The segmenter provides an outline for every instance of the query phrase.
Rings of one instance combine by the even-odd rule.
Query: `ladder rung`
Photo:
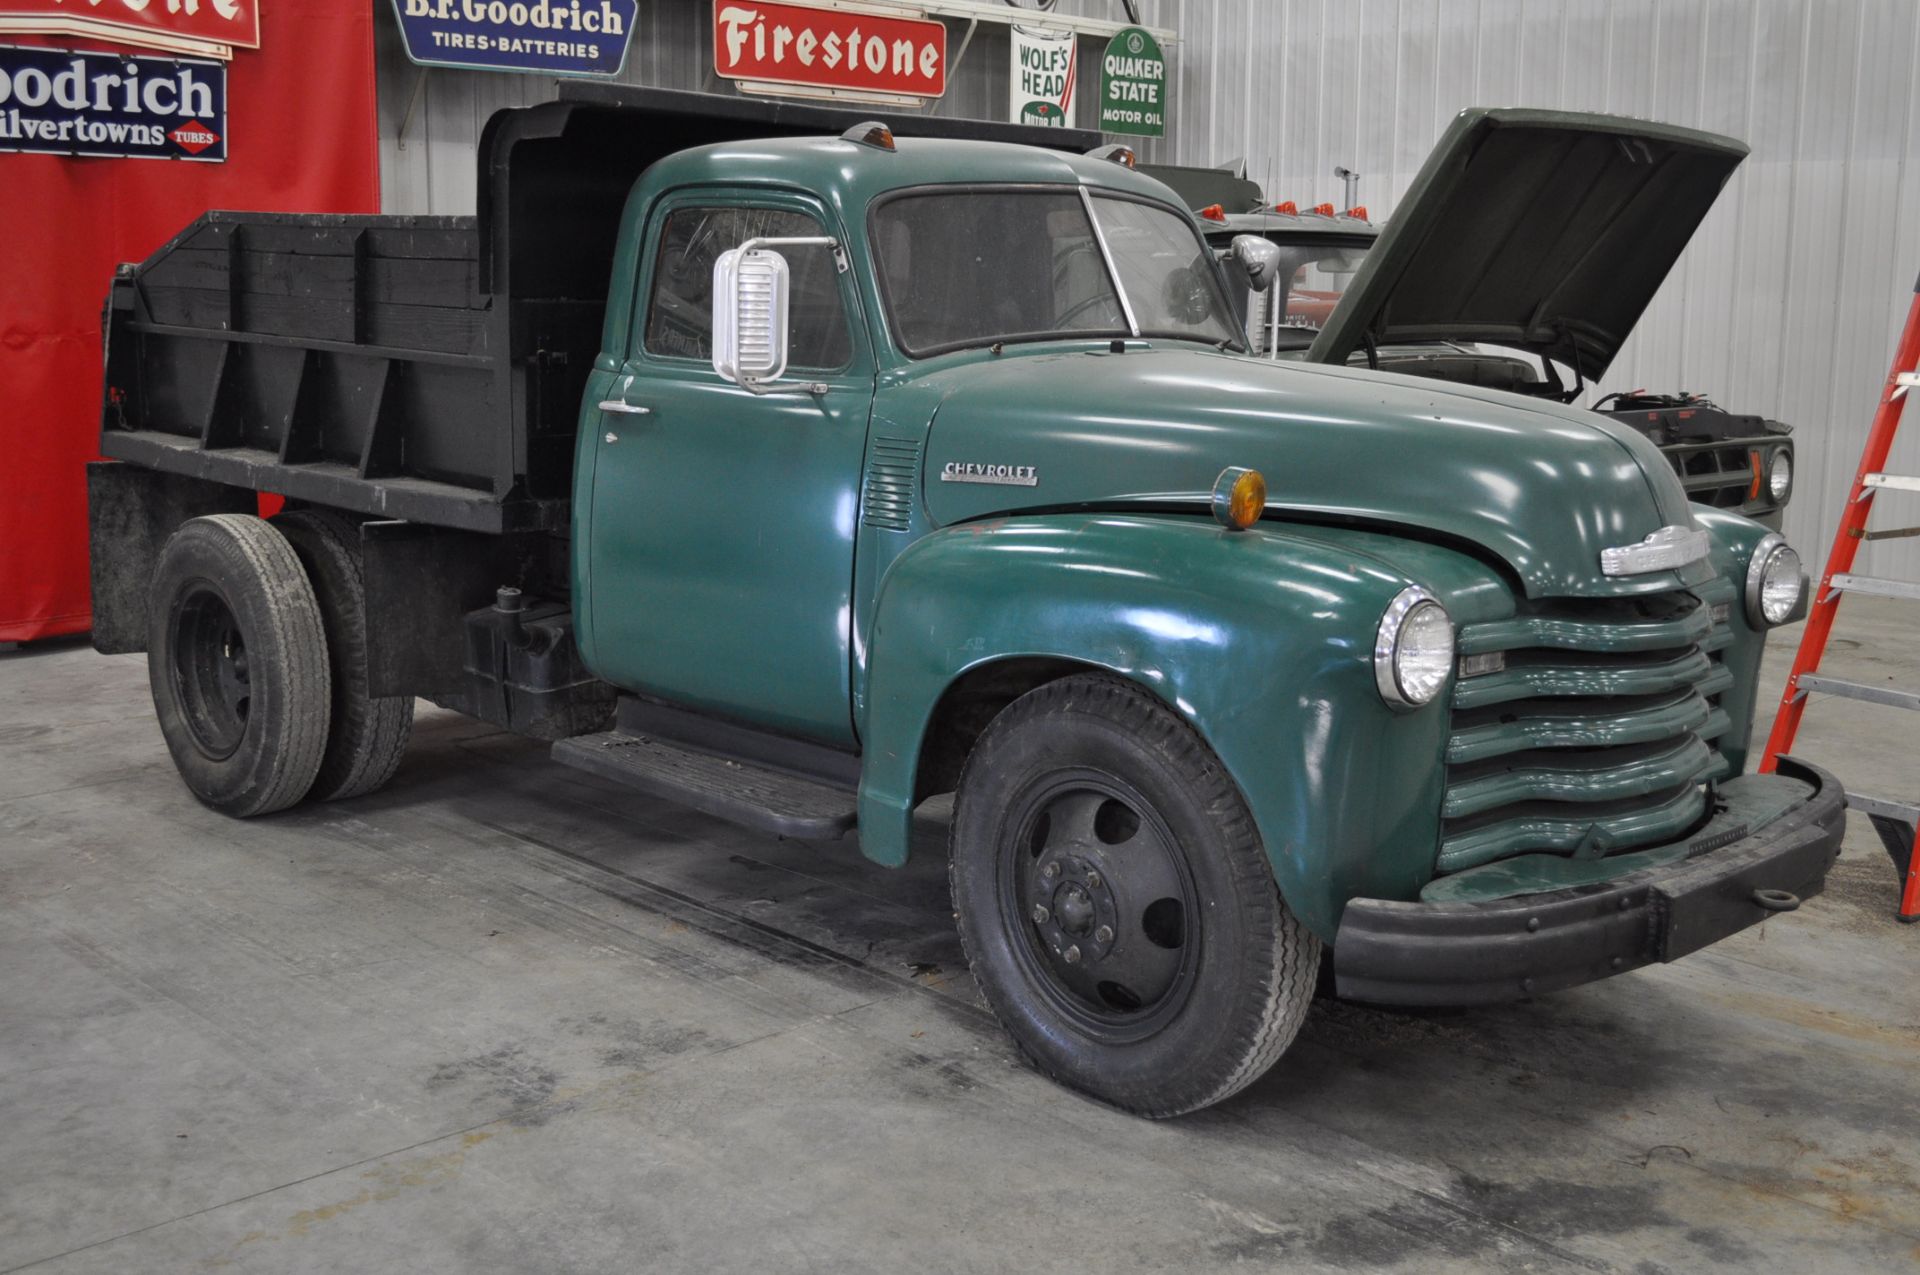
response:
[[[1829,591],[1843,591],[1920,601],[1920,583],[1886,579],[1846,573],[1837,573],[1829,581]]]
[[[1920,693],[1896,688],[1875,686],[1838,679],[1818,674],[1806,673],[1799,677],[1797,685],[1802,690],[1823,693],[1896,707],[1920,710]]]
[[[1895,489],[1920,492],[1920,477],[1878,473],[1869,473],[1864,478],[1863,483],[1865,487]]]
[[[1885,540],[1920,536],[1920,527],[1861,532],[1859,539],[1868,541]]]
[[[1920,824],[1920,805],[1905,802],[1872,797],[1850,791],[1847,795],[1847,807],[1872,815]]]

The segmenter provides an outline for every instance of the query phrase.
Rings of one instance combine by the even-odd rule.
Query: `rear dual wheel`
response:
[[[321,801],[349,798],[376,791],[391,779],[410,739],[414,705],[413,697],[371,695],[365,620],[365,592],[357,524],[346,516],[326,509],[300,509],[282,513],[269,524],[287,537],[314,587],[329,651],[330,697],[328,744],[307,799]]]
[[[240,818],[292,807],[305,796],[319,771],[327,742],[331,681],[321,612],[312,587],[288,540],[262,520],[246,515],[225,514],[192,519],[178,529],[162,549],[149,594],[148,658],[151,689],[161,730],[182,779],[203,803]]]
[[[307,799],[328,800],[370,793],[391,778],[411,733],[412,698],[370,696],[361,565],[352,521],[330,511],[300,509],[267,522],[244,514],[203,517],[185,523],[163,547],[150,590],[148,654],[150,679],[159,724],[182,778],[201,801],[237,818],[272,813]]]
[[[1296,1035],[1312,1000],[1321,944],[1284,906],[1248,810],[1228,774],[1194,731],[1144,689],[1109,675],[1085,675],[1049,683],[1014,702],[989,725],[970,755],[958,788],[952,830],[951,885],[961,936],[983,995],[1023,1051],[1048,1076],[1125,1109],[1154,1117],[1178,1115],[1218,1102],[1263,1075]]]

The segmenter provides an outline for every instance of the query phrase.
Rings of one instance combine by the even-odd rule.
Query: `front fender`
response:
[[[918,758],[934,710],[955,679],[990,662],[1033,657],[1064,659],[1124,676],[1151,690],[1202,734],[1235,780],[1256,821],[1282,893],[1304,924],[1330,940],[1349,897],[1412,898],[1433,872],[1448,717],[1444,701],[1404,714],[1385,706],[1374,683],[1372,648],[1379,619],[1394,595],[1415,581],[1468,611],[1511,608],[1511,595],[1483,566],[1451,550],[1361,533],[1274,526],[1235,533],[1205,518],[1089,514],[1021,517],[958,525],[920,539],[894,563],[879,588],[870,648],[859,817],[862,850],[880,863],[899,864],[906,858]]]

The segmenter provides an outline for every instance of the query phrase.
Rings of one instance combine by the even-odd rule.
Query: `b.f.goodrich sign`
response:
[[[409,58],[417,64],[572,75],[612,76],[620,72],[631,40],[638,0],[393,0]]]
[[[216,62],[124,55],[86,50],[0,46],[0,150],[70,155],[223,161],[226,157],[226,71]]]

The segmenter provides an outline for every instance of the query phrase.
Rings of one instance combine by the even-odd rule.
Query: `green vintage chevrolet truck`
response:
[[[1327,948],[1339,994],[1384,1004],[1478,1004],[1548,992],[1685,955],[1817,893],[1839,846],[1844,794],[1830,775],[1787,759],[1773,776],[1746,767],[1764,634],[1805,606],[1800,564],[1778,535],[1738,515],[1694,506],[1652,442],[1607,418],[1501,392],[1351,368],[1250,361],[1223,272],[1269,282],[1273,248],[1251,238],[1216,262],[1192,217],[1118,147],[1089,155],[949,136],[906,137],[823,110],[601,87],[493,118],[482,144],[477,218],[206,216],[112,286],[101,451],[91,471],[97,648],[147,653],[158,720],[183,779],[203,802],[241,817],[371,792],[395,771],[417,695],[552,743],[554,760],[780,835],[825,839],[851,833],[878,864],[904,863],[915,807],[952,791],[951,881],[957,924],[983,995],[1025,1053],[1049,1076],[1131,1111],[1165,1117],[1215,1103],[1263,1074],[1299,1031]],[[1594,167],[1652,197],[1719,140],[1620,120],[1567,139],[1536,125],[1569,180]],[[287,498],[277,517],[256,517],[260,492]]]

